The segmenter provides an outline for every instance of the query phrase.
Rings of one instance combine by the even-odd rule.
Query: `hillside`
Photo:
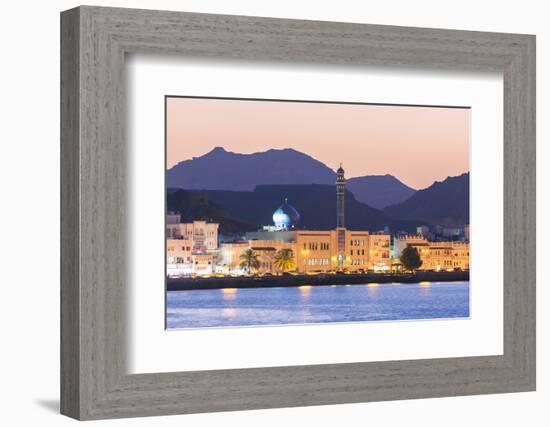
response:
[[[230,218],[243,224],[254,224],[269,225],[273,223],[272,214],[283,202],[286,197],[289,203],[297,209],[301,217],[298,228],[319,230],[334,229],[336,220],[336,201],[334,185],[315,185],[270,185],[258,186],[252,191],[235,191],[213,190],[196,191],[172,190],[169,199],[169,210],[178,210],[179,205],[173,201],[183,200],[193,194],[204,194],[208,200],[208,204],[215,207],[217,213],[223,212],[222,218]],[[350,229],[376,231],[388,226],[396,230],[413,231],[419,223],[415,221],[410,222],[390,219],[385,213],[357,201],[352,193],[347,190],[346,195],[346,227]]]
[[[416,192],[410,198],[399,204],[386,207],[383,211],[391,218],[403,220],[419,220],[424,221],[432,225],[452,226],[462,226],[469,223],[469,172],[458,176],[448,178],[441,182],[436,182],[427,188]]]
[[[217,147],[205,155],[181,162],[169,169],[166,175],[168,188],[246,191],[252,191],[257,185],[268,184],[332,184],[335,180],[335,175],[333,171],[322,163],[305,154],[292,149],[273,150],[249,154],[242,154],[229,152],[220,147]]]
[[[239,233],[245,231],[255,231],[260,227],[259,223],[252,223],[238,219],[226,210],[217,204],[209,200],[207,195],[202,192],[194,192],[176,189],[169,189],[167,193],[167,211],[178,212],[182,215],[182,221],[185,222],[196,220],[205,220],[211,222],[215,222],[220,224],[220,232],[228,234]]]
[[[346,186],[355,196],[358,201],[365,203],[374,208],[381,209],[391,205],[401,203],[413,195],[416,190],[404,184],[392,175],[387,174],[385,175],[373,175],[351,178],[347,180]]]

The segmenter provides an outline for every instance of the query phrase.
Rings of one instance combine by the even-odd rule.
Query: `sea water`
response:
[[[422,282],[402,284],[395,283],[383,284],[312,286],[205,290],[173,291],[167,292],[166,323],[168,329],[189,328],[253,326],[339,322],[353,322],[460,318],[469,317],[469,282]]]

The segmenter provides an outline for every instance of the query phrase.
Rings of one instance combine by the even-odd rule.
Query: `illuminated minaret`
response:
[[[341,164],[337,172],[336,188],[337,208],[337,221],[336,225],[337,239],[337,247],[338,251],[337,256],[337,266],[338,270],[343,269],[345,263],[346,253],[346,241],[345,218],[345,182],[344,171]]]
[[[345,228],[345,182],[344,171],[341,163],[337,173],[336,187],[337,207],[337,219],[336,228]]]

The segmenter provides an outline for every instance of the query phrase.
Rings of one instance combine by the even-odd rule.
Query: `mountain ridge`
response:
[[[211,190],[252,191],[259,185],[298,184],[318,184],[335,185],[336,173],[323,163],[307,154],[291,148],[275,149],[246,154],[231,152],[218,145],[206,154],[179,162],[166,171],[167,187],[191,190]],[[391,204],[399,203],[412,195],[415,190],[405,185],[394,176],[388,175],[367,175],[348,179],[349,188],[359,201],[373,207],[380,209]],[[376,185],[371,184],[376,181]]]
[[[401,203],[388,206],[382,210],[390,217],[402,220],[412,220],[412,219],[424,221],[432,225],[437,225],[453,227],[469,224],[469,171],[460,175],[448,177],[442,181],[436,181],[430,186],[424,189],[416,191],[411,197]]]
[[[368,175],[357,177],[353,177],[346,180],[346,186],[355,196],[358,200],[371,206],[378,209],[382,209],[387,206],[403,202],[414,194],[416,190],[408,186],[392,175],[388,174],[382,175]]]
[[[262,152],[244,154],[227,151],[221,147],[216,147],[205,155],[181,162],[171,168],[167,172],[167,185],[172,188],[199,189],[224,189],[240,191],[252,191],[256,185],[277,183],[288,184],[330,183],[333,179],[333,171],[325,165],[308,155],[292,149],[272,149]],[[203,173],[207,170],[208,174]]]

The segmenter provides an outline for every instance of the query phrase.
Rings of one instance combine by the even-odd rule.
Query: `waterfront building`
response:
[[[390,236],[385,234],[372,234],[367,231],[356,231],[339,228],[334,230],[324,231],[307,231],[299,232],[297,236],[298,253],[296,262],[298,271],[307,273],[336,271],[341,270],[347,272],[358,272],[370,270],[382,271],[390,269]]]
[[[227,242],[220,243],[219,256],[218,263],[216,271],[223,274],[240,275],[245,274],[245,270],[240,268],[241,256],[250,248],[249,241],[245,240],[239,240],[241,241]]]
[[[390,252],[391,240],[390,235],[385,232],[377,232],[379,233],[374,233],[369,236],[369,268],[377,272],[388,272],[391,267],[391,250]]]
[[[461,241],[435,241],[437,242],[428,241],[424,236],[418,235],[407,235],[398,237],[394,239],[394,257],[399,258],[404,248],[408,246],[415,247],[418,251],[422,261],[422,264],[419,270],[436,270],[434,271],[459,269],[462,270],[470,270],[469,243]]]
[[[190,275],[194,274],[201,275],[210,274],[215,271],[215,266],[218,253],[218,232],[219,224],[202,221],[195,221],[187,223],[181,223],[181,215],[171,212],[166,215],[166,220],[167,276],[174,276]]]
[[[193,267],[194,263],[192,250],[193,244],[192,238],[184,237],[180,238],[168,238],[166,241],[166,248],[167,276],[191,275],[194,271]]]
[[[393,242],[393,254],[394,258],[399,259],[403,250],[408,246],[413,246],[417,248],[424,246],[426,246],[428,242],[427,238],[419,234],[402,234],[394,237]]]
[[[426,256],[423,257],[423,270],[448,270],[452,269],[469,270],[470,266],[469,249],[469,244],[461,241],[452,241],[448,242],[429,242],[429,246],[426,250],[428,251]]]
[[[357,272],[371,270],[382,272],[389,271],[391,265],[390,250],[390,235],[381,233],[373,233],[343,229],[335,229],[331,230],[298,230],[287,232],[282,235],[275,231],[263,231],[246,233],[247,248],[263,248],[263,257],[267,248],[273,248],[275,252],[282,249],[291,249],[295,259],[297,273],[326,273],[341,270],[347,272]],[[264,270],[273,274],[279,273],[277,268]],[[230,248],[222,243],[222,254],[225,247]],[[236,260],[230,268],[236,268]],[[230,249],[234,252],[234,243]]]
[[[276,253],[284,249],[290,249],[294,255],[296,249],[294,243],[286,243],[279,240],[271,241],[254,240],[249,242],[251,250],[258,256],[259,266],[257,270],[258,274],[280,274],[285,273],[277,266],[275,262]]]
[[[259,262],[259,268],[255,270],[255,274],[280,274],[284,272],[275,265],[275,256],[277,252],[283,249],[288,249],[292,250],[294,255],[296,249],[294,242],[285,242],[281,240],[245,240],[232,242],[228,242],[220,244],[219,262],[215,271],[223,274],[238,275],[242,275],[247,273],[245,268],[241,267],[242,257],[247,250],[251,249],[257,257]]]
[[[167,219],[166,228],[167,239],[190,239],[192,242],[192,251],[197,252],[216,250],[218,247],[218,232],[219,224],[215,223],[210,223],[206,221],[194,221],[187,223],[180,223],[181,217],[179,214],[169,213],[166,218],[171,218],[169,223]]]
[[[296,259],[296,270],[301,273],[328,272],[336,269],[337,244],[334,230],[320,231],[302,230],[296,234],[296,251],[295,255]]]

